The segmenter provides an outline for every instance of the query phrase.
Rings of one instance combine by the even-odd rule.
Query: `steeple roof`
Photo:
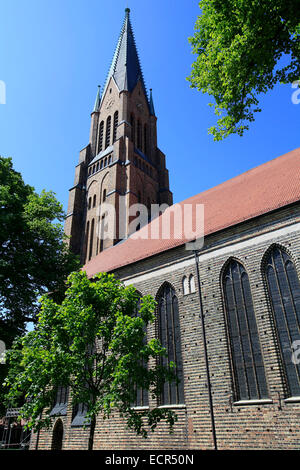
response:
[[[121,92],[125,90],[131,92],[134,88],[139,80],[140,80],[148,102],[146,88],[141,67],[134,36],[130,19],[130,9],[126,7],[125,14],[125,18],[114,55],[106,81],[102,97],[104,97],[109,82],[112,76]]]

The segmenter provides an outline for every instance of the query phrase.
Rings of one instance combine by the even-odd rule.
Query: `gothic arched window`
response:
[[[106,124],[106,131],[105,148],[106,148],[110,146],[111,134],[111,117],[110,115],[107,119]]]
[[[189,294],[189,285],[187,276],[184,276],[182,280],[183,295],[185,295]]]
[[[86,262],[87,260],[88,244],[89,238],[89,227],[90,223],[89,221],[87,222],[86,233],[85,245],[86,255]]]
[[[86,419],[86,416],[88,409],[87,405],[83,403],[79,403],[79,404],[74,405],[73,409],[71,426],[73,427],[82,426],[86,425],[86,426],[90,425],[90,419]]]
[[[116,140],[117,136],[118,120],[118,112],[117,110],[114,114],[114,118],[113,131],[113,144]]]
[[[137,147],[140,151],[142,147],[142,140],[141,136],[142,138],[141,131],[142,133],[141,124],[140,120],[138,120],[137,125]]]
[[[195,285],[195,279],[193,275],[191,274],[189,277],[189,291],[190,293],[194,293],[196,292]]]
[[[131,117],[131,123],[132,141],[135,148],[136,137],[135,120],[134,116],[132,114]]]
[[[226,269],[223,275],[223,287],[228,331],[235,388],[235,399],[240,400],[250,400],[267,398],[268,396],[265,372],[259,339],[248,274],[242,265],[233,259]]]
[[[148,139],[147,124],[145,124],[144,127],[144,154],[147,155],[148,151]]]
[[[67,413],[68,393],[68,388],[63,386],[58,386],[56,392],[55,400],[54,405],[50,413],[50,416],[62,415],[66,415]]]
[[[181,341],[179,315],[178,300],[174,289],[169,284],[165,284],[161,289],[158,296],[158,336],[164,348],[166,348],[168,357],[161,360],[163,366],[166,366],[171,361],[176,364],[176,373],[179,383],[165,383],[163,389],[161,400],[161,405],[167,405],[180,404],[184,403],[184,397],[183,370],[181,346]]]
[[[104,127],[104,121],[101,121],[99,131],[99,137],[98,152],[101,152],[103,149],[103,143]]]
[[[280,352],[285,373],[287,393],[288,396],[300,396],[300,364],[293,362],[293,343],[300,340],[300,285],[295,266],[291,258],[284,249],[276,246],[269,252],[266,260],[264,269],[269,293],[275,322]]]
[[[92,218],[91,227],[90,237],[89,254],[89,259],[88,257],[89,261],[92,257],[93,251],[94,230],[95,220],[93,219]]]

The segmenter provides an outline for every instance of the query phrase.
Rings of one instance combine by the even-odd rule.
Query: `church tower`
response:
[[[125,18],[105,85],[102,94],[99,86],[93,111],[91,115],[91,126],[89,144],[80,153],[79,162],[76,168],[74,185],[70,190],[67,218],[65,225],[65,233],[70,239],[69,243],[73,252],[80,255],[82,263],[86,263],[102,251],[112,246],[131,234],[132,220],[137,217],[129,213],[129,208],[140,202],[150,209],[151,204],[173,204],[173,198],[169,188],[169,178],[164,155],[157,146],[157,118],[155,114],[152,91],[148,97],[130,19],[130,11],[128,7],[125,11]],[[103,204],[114,206],[116,216],[114,237],[105,239],[101,236],[107,222],[104,217],[112,217],[109,212],[104,216],[99,209]],[[122,208],[124,223],[120,229],[119,219]]]

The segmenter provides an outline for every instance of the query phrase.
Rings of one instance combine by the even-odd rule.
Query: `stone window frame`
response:
[[[281,380],[281,384],[283,389],[285,403],[295,403],[300,402],[300,396],[293,396],[290,390],[284,360],[282,356],[282,350],[277,327],[270,290],[269,289],[266,271],[266,264],[271,252],[276,248],[286,253],[286,254],[290,259],[296,272],[299,283],[300,281],[300,271],[296,256],[293,253],[284,243],[276,242],[270,245],[265,252],[262,258],[261,265],[261,271],[267,304],[270,317],[273,336],[273,340],[275,345],[276,354],[279,366]]]
[[[172,293],[172,306],[174,306],[174,299],[176,299],[177,309],[177,326],[174,325],[174,311],[172,307],[173,316],[172,323],[172,330],[173,354],[175,358],[179,357],[181,361],[177,361],[177,365],[181,375],[179,384],[172,384],[166,383],[164,387],[168,389],[168,400],[165,396],[165,391],[164,389],[158,403],[159,407],[185,407],[184,378],[183,351],[181,341],[181,334],[180,313],[178,297],[175,287],[165,280],[158,290],[155,298],[157,303],[155,329],[156,336],[161,342],[163,346],[168,348],[168,344],[164,346],[164,341],[162,341],[161,327],[160,302],[161,296],[167,287]],[[171,403],[172,387],[175,387],[176,402]],[[175,330],[177,327],[179,331],[179,341],[176,339]],[[168,358],[162,360],[162,363],[170,362],[169,355]],[[166,337],[170,337],[168,332]],[[176,359],[174,361],[176,365]]]
[[[230,365],[230,371],[233,396],[233,405],[240,405],[272,403],[272,401],[269,396],[270,395],[266,371],[264,354],[260,338],[260,334],[258,326],[257,318],[253,294],[252,291],[251,284],[247,268],[241,260],[232,256],[224,264],[220,273],[220,283],[223,307],[224,320],[225,324],[226,338],[227,348]],[[262,362],[263,364],[264,374],[266,389],[266,396],[264,397],[242,399],[239,394],[236,371],[233,355],[231,337],[229,327],[225,293],[224,286],[224,276],[227,269],[233,262],[238,263],[244,270],[248,278],[250,293],[252,302],[253,314],[256,322],[257,338],[259,344]]]

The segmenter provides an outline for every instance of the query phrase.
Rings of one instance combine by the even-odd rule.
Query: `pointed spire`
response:
[[[130,19],[130,8],[125,8],[125,18],[110,68],[106,81],[102,96],[105,95],[111,77],[113,76],[120,91],[132,91],[140,79],[146,96],[147,97],[146,89],[142,71],[139,59],[136,45]]]
[[[150,90],[150,100],[149,104],[150,112],[151,115],[155,116],[155,110],[154,105],[152,91],[152,87]]]
[[[101,99],[100,85],[98,85],[98,89],[96,98],[94,107],[93,112],[98,112],[100,107]]]

